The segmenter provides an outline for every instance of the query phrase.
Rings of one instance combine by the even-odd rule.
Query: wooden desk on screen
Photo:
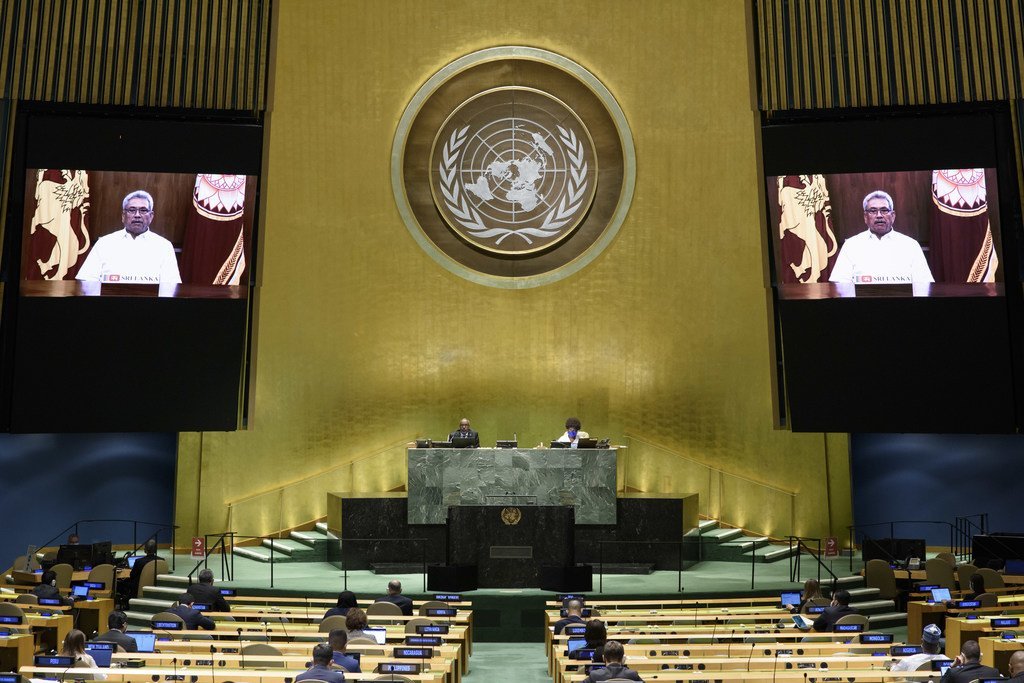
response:
[[[33,662],[33,658],[35,650],[33,635],[25,634],[0,637],[0,671],[9,672],[17,672],[21,667],[30,666]]]

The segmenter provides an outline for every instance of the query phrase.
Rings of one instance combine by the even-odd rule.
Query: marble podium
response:
[[[450,506],[500,504],[511,504],[523,507],[549,505],[574,507],[576,525],[614,525],[616,521],[616,449],[490,449],[413,448],[408,450],[408,524],[445,524]]]

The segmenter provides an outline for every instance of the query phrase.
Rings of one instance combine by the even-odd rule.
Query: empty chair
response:
[[[50,569],[52,571],[56,574],[56,588],[66,590],[70,588],[72,578],[74,571],[73,567],[69,564],[66,563],[54,564]]]
[[[320,633],[328,633],[334,629],[346,629],[346,617],[341,615],[334,615],[321,621],[318,629]]]
[[[895,600],[899,595],[894,572],[890,565],[886,561],[879,559],[869,560],[865,568],[865,582],[867,587],[879,589],[878,596],[880,599]]]
[[[148,586],[156,586],[156,577],[161,573],[159,563],[163,562],[166,572],[166,562],[162,560],[154,560],[146,563],[143,568],[139,576],[136,598],[144,598],[143,589]]]
[[[415,617],[407,621],[405,627],[405,633],[415,635],[417,632],[417,627],[420,626],[434,625],[436,623],[432,620],[424,617]]]
[[[404,676],[392,674],[385,674],[370,680],[377,681],[386,681],[396,683],[414,683],[413,679]]]
[[[267,643],[252,643],[242,647],[239,653],[245,657],[246,668],[250,667],[265,668],[283,668],[285,664],[284,660],[267,660],[257,658],[260,656],[276,656],[280,657],[282,653],[274,646]]]
[[[24,623],[25,613],[17,604],[10,602],[0,602],[0,616],[11,617],[21,617],[22,621],[22,626],[10,625],[15,630],[22,632],[30,632],[30,627]],[[5,628],[9,626],[6,623]]]
[[[378,645],[377,641],[372,638],[366,637],[359,637],[351,638],[347,641],[349,646],[360,645],[367,645],[376,646]]]
[[[956,558],[952,553],[948,552],[941,552],[936,554],[936,559],[940,559],[948,563],[951,567],[955,568],[957,566],[957,562]]]
[[[109,564],[101,564],[92,568],[89,573],[87,580],[90,582],[103,583],[105,588],[99,591],[90,594],[100,597],[110,597],[114,588],[114,582],[115,570],[113,565]]]
[[[953,566],[943,559],[937,558],[931,558],[926,561],[925,566],[927,583],[936,585],[951,590],[956,590],[956,583],[953,571]]]
[[[956,567],[956,573],[959,585],[960,591],[967,591],[970,587],[970,579],[979,569],[973,564],[966,563]]]
[[[983,578],[986,590],[1001,589],[1005,588],[1005,584],[1003,576],[991,568],[981,568],[977,570],[977,574]]]
[[[869,620],[867,616],[860,614],[847,614],[837,620],[836,625],[859,624],[863,626],[866,631],[869,625]]]
[[[214,621],[233,622],[237,620],[231,614],[227,614],[213,614],[209,617]]]
[[[38,598],[36,595],[29,593],[25,593],[18,596],[15,601],[16,603],[38,605]]]
[[[165,611],[154,614],[151,618],[151,624],[155,622],[173,622],[182,624],[182,630],[185,626],[185,623],[181,616],[174,613]]]
[[[419,614],[422,616],[427,616],[427,609],[433,609],[447,608],[450,606],[446,602],[435,600],[429,600],[419,607]]]
[[[978,595],[976,599],[980,602],[980,606],[984,608],[991,607],[996,607],[998,604],[998,596],[993,593],[985,593]]]
[[[654,637],[639,637],[637,638],[631,638],[626,642],[629,644],[661,644],[661,639]]]
[[[382,601],[371,604],[366,610],[366,615],[402,616],[401,608],[396,604],[390,602]]]

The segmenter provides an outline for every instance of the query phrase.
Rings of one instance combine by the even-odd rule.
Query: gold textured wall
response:
[[[691,486],[688,473],[704,464],[729,472],[714,512],[731,522],[772,534],[842,535],[851,517],[846,437],[791,433],[773,428],[771,326],[764,272],[749,8],[746,2],[574,0],[505,3],[392,1],[278,3],[257,316],[253,411],[248,432],[181,435],[176,516],[184,535],[224,530],[229,502],[239,501],[230,525],[241,533],[265,533],[325,515],[325,490],[384,491],[404,484],[403,440],[419,435],[439,437],[468,415],[486,444],[517,432],[521,443],[531,445],[560,435],[565,417],[576,414],[594,436],[636,437],[624,477],[631,490],[662,491]],[[638,173],[633,206],[615,241],[583,272],[551,285],[516,292],[471,284],[439,267],[410,237],[396,209],[390,184],[390,150],[397,122],[410,97],[429,76],[456,57],[487,46],[523,44],[561,53],[592,71],[616,96],[634,133]],[[792,514],[771,510],[773,496],[760,482],[792,494]],[[281,494],[276,486],[298,481]]]

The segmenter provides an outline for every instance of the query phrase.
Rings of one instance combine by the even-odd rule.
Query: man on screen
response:
[[[75,278],[79,280],[108,283],[154,284],[167,283],[176,284],[181,282],[176,255],[170,241],[150,231],[149,227],[154,215],[154,205],[152,195],[142,190],[136,190],[125,197],[122,203],[122,215],[123,229],[99,238],[91,250]]]
[[[921,248],[916,240],[893,229],[895,213],[892,197],[884,191],[877,190],[868,194],[863,201],[864,221],[868,229],[847,239],[842,246],[829,278],[830,282],[864,284],[932,283],[934,279]]]

